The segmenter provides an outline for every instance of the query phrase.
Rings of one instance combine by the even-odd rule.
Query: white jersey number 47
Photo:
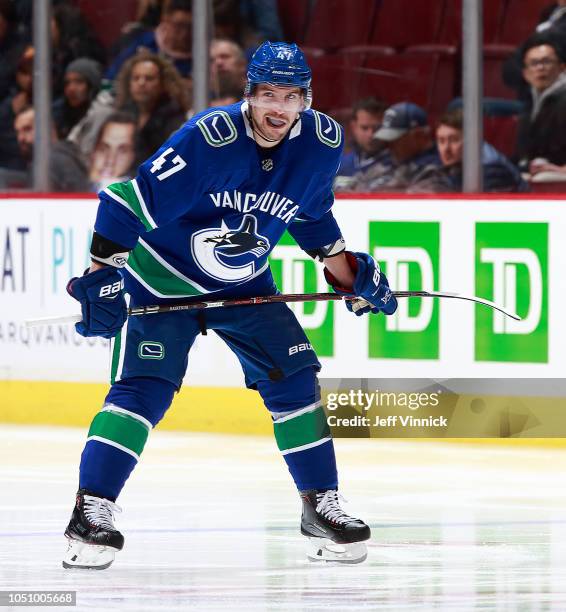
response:
[[[170,160],[174,166],[157,175],[156,178],[160,181],[165,179],[184,168],[187,164],[185,160],[183,160],[181,156],[177,154]],[[174,152],[174,148],[170,147],[152,162],[152,166],[149,171],[153,174],[161,169],[167,161],[167,156]]]

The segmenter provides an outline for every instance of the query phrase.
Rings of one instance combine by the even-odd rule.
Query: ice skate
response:
[[[115,529],[113,522],[115,512],[121,512],[121,508],[110,500],[92,495],[82,488],[77,494],[76,503],[68,526],[65,531],[65,535],[68,539],[68,548],[62,564],[65,569],[106,569],[112,564],[116,551],[123,549],[124,539],[122,534]]]
[[[369,539],[371,535],[370,528],[361,520],[347,515],[339,505],[339,496],[337,490],[329,490],[321,492],[314,490],[300,492],[303,505],[301,524],[301,533],[309,538],[309,544],[307,555],[310,561],[338,562],[343,563],[362,563],[367,557],[367,548],[364,541]]]

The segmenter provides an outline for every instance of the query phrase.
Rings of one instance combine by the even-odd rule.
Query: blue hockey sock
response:
[[[89,429],[87,442],[81,457],[79,487],[114,501],[118,496],[130,474],[138,461],[151,429],[159,422],[170,405],[175,391],[175,386],[167,381],[155,378],[133,378],[117,381],[111,388],[106,398],[103,408],[94,418]]]
[[[320,394],[315,372],[313,368],[305,368],[280,381],[258,381],[257,386],[274,420],[274,431],[277,444],[285,460],[296,485],[299,490],[337,488],[338,481],[334,448],[330,432],[320,400]]]

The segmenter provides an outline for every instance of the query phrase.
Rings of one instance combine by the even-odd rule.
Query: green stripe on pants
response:
[[[118,369],[120,356],[123,330],[122,330],[113,338],[112,345],[111,365],[110,382],[112,385],[115,383],[118,372]],[[126,341],[125,333],[123,341]]]
[[[95,436],[109,440],[121,445],[132,451],[139,456],[143,450],[145,444],[147,440],[149,432],[146,426],[140,421],[127,415],[108,411],[104,411],[97,414],[94,418],[88,433],[88,437]]]
[[[277,444],[280,451],[288,451],[309,444],[316,443],[322,439],[330,436],[330,430],[326,420],[326,416],[322,407],[318,407],[313,411],[302,414],[294,418],[288,418],[282,422],[274,421],[274,431]]]

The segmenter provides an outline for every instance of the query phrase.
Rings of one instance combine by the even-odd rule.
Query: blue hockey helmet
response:
[[[273,43],[268,41],[261,44],[253,55],[248,67],[245,95],[251,96],[254,85],[262,83],[268,83],[275,86],[300,87],[304,93],[305,104],[303,110],[309,109],[312,101],[311,80],[311,70],[302,51],[295,43],[290,44],[281,42]]]

